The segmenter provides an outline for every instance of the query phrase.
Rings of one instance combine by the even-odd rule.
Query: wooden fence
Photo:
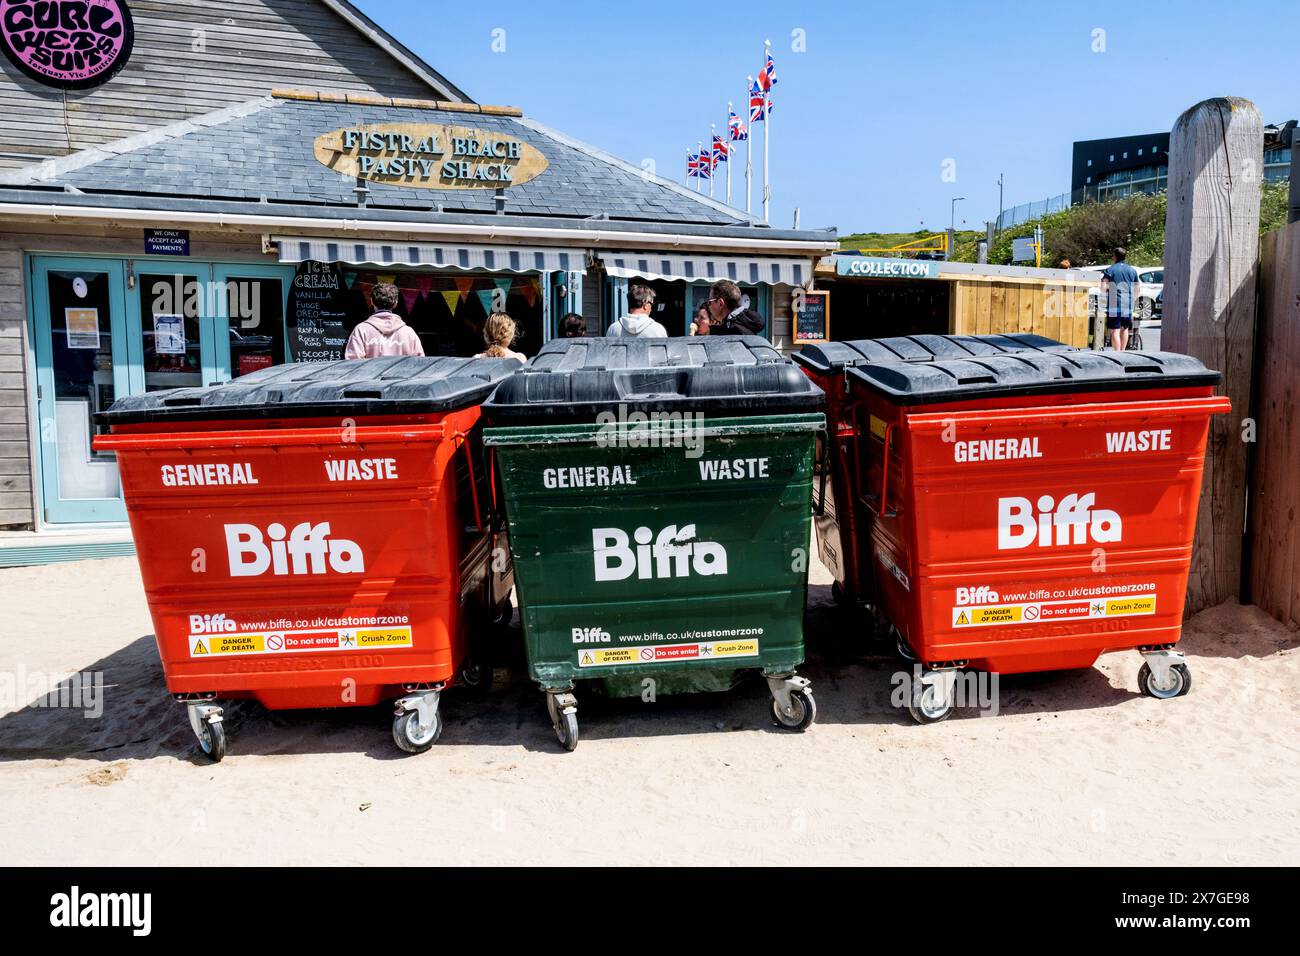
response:
[[[1296,413],[1300,394],[1300,221],[1265,235],[1262,245],[1259,274],[1259,308],[1256,335],[1256,393],[1253,444],[1253,455],[1249,503],[1248,592],[1245,597],[1282,622],[1300,624],[1300,416]]]

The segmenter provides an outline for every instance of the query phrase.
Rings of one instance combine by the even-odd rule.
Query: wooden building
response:
[[[831,338],[839,340],[914,334],[986,334],[1015,332],[1040,334],[1081,348],[1090,345],[1091,326],[1089,290],[1098,288],[1099,274],[1085,271],[986,265],[931,260],[878,258],[838,253],[820,260],[815,273],[817,289],[831,290]]]

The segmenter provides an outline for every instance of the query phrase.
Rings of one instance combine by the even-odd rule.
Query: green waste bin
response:
[[[578,741],[575,681],[600,681],[614,697],[730,688],[748,671],[761,670],[773,692],[772,715],[781,726],[803,731],[816,718],[808,681],[794,673],[804,659],[803,619],[809,558],[811,495],[817,434],[824,430],[823,392],[761,337],[720,337],[647,340],[575,339],[551,341],[525,368],[503,381],[485,405],[485,442],[492,450],[504,493],[530,675],[543,689],[559,740],[570,751]]]

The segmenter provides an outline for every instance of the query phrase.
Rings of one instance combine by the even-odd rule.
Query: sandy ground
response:
[[[582,742],[572,755],[559,751],[540,694],[517,672],[498,670],[499,687],[488,698],[445,696],[446,731],[433,751],[405,757],[392,746],[388,709],[270,713],[249,702],[227,708],[231,754],[218,766],[200,756],[181,709],[165,692],[134,558],[0,571],[0,681],[99,669],[107,686],[103,718],[42,706],[33,692],[0,702],[0,864],[602,864],[862,863],[873,864],[1293,864],[1300,856],[1300,785],[1297,636],[1253,608],[1226,605],[1195,617],[1184,632],[1195,688],[1182,700],[1157,701],[1138,696],[1136,653],[1109,654],[1091,670],[1003,678],[999,716],[959,715],[925,728],[889,705],[889,676],[899,665],[879,647],[866,645],[831,602],[826,571],[814,569],[807,675],[814,681],[820,721],[802,736],[772,727],[763,683],[747,683],[733,693],[659,699],[658,704],[581,700]]]

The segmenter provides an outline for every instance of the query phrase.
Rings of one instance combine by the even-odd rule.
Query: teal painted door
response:
[[[130,261],[130,273],[125,260],[42,256],[32,258],[32,327],[36,353],[41,489],[44,522],[51,524],[118,522],[126,520],[114,457],[90,448],[97,430],[92,417],[119,397],[148,391],[213,384],[287,360],[284,320],[292,268],[258,264],[217,264],[170,258],[142,257]]]
[[[123,262],[119,260],[43,258],[32,261],[32,299],[42,504],[45,522],[51,523],[124,521],[126,517],[114,455],[95,452],[90,445],[98,429],[92,418],[120,396],[143,390],[139,361],[133,367],[129,338]]]

